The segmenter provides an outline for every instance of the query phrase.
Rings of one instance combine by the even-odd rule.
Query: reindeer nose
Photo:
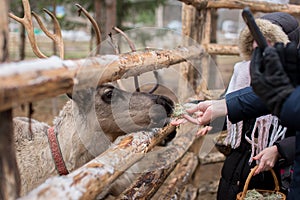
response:
[[[172,100],[169,98],[165,96],[159,96],[161,95],[157,96],[156,103],[163,106],[165,109],[168,117],[170,117],[170,116],[172,113],[174,108],[174,104]]]

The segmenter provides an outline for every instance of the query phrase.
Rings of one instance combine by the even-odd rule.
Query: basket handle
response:
[[[244,198],[246,195],[248,188],[248,186],[252,177],[254,173],[258,167],[258,165],[257,165],[253,168],[252,168],[246,180],[243,190],[241,197],[241,199],[245,199]],[[276,175],[273,169],[270,169],[272,175],[274,180],[275,185],[275,189],[274,189],[277,193],[280,190],[279,183]]]

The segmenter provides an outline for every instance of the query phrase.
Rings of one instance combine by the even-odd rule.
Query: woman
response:
[[[249,188],[274,189],[274,184],[272,176],[269,171],[263,172],[273,167],[280,178],[280,173],[284,168],[281,182],[283,191],[289,187],[289,180],[285,181],[285,177],[290,178],[290,167],[293,161],[295,148],[289,148],[294,146],[295,138],[293,137],[294,131],[288,130],[280,125],[277,117],[270,115],[266,115],[258,118],[244,120],[241,122],[233,123],[227,118],[227,125],[228,135],[225,142],[232,147],[231,153],[227,156],[222,169],[222,174],[219,185],[217,199],[222,200],[227,200],[236,199],[236,195],[242,190],[251,168],[257,164],[256,160],[260,161],[259,167],[256,172],[249,185]],[[299,43],[299,28],[297,20],[287,13],[276,12],[268,14],[256,20],[259,27],[269,43],[281,42],[285,43],[292,41]],[[239,47],[242,55],[246,61],[236,63],[233,75],[231,79],[227,90],[227,94],[249,86],[250,82],[249,65],[252,52],[255,47],[255,43],[248,29],[244,28],[240,34],[239,41]],[[194,123],[203,125],[207,123],[211,120],[213,112],[217,110],[221,113],[219,116],[226,115],[227,112],[225,100],[209,101],[199,103],[197,107],[186,111],[190,113],[198,112],[197,118],[193,118],[187,115],[183,116],[188,120]],[[207,127],[197,134],[203,135],[207,133],[211,128]],[[184,121],[173,121],[172,124],[177,125]],[[287,165],[281,165],[282,160]],[[293,151],[285,151],[288,149]]]

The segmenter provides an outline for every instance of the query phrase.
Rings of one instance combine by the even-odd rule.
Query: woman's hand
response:
[[[254,175],[256,175],[263,171],[267,171],[274,167],[274,166],[277,161],[279,157],[279,155],[278,150],[276,145],[266,148],[253,158],[255,160],[259,160],[259,165],[255,172],[254,171]]]
[[[195,124],[200,125],[206,125],[216,118],[221,116],[225,116],[227,113],[227,109],[225,99],[220,100],[204,101],[199,103],[195,106],[193,108],[187,109],[186,108],[186,112],[189,114],[184,114],[183,113],[182,118],[171,121],[171,124],[175,126],[188,122],[188,121]],[[205,127],[201,129],[197,132],[197,136],[204,135],[213,128],[210,126],[205,126]]]

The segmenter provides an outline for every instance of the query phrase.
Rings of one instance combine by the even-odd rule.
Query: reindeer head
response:
[[[111,141],[118,136],[127,133],[152,128],[164,126],[173,109],[173,102],[167,97],[148,93],[136,92],[131,93],[119,89],[109,84],[104,84],[95,89],[91,88],[73,92],[72,97],[77,108],[75,110],[74,116],[78,115],[79,123],[84,134],[85,129],[95,129],[96,125],[94,122],[90,122],[93,118],[97,118],[97,122],[105,134],[110,136]],[[35,54],[40,58],[44,58],[46,57],[38,48],[34,34],[31,14],[33,15],[46,35],[54,41],[58,48],[62,59],[64,58],[64,45],[60,27],[57,20],[53,14],[45,9],[44,10],[53,20],[55,28],[55,33],[50,33],[43,24],[38,15],[31,11],[28,0],[23,0],[24,13],[24,17],[20,18],[10,13],[9,16],[24,25],[28,33],[30,43]],[[97,35],[97,47],[100,48],[101,37],[99,28],[97,24],[84,8],[83,8],[78,4],[75,5],[79,8],[79,12],[83,12],[90,20]],[[122,33],[127,40],[130,39],[120,30],[115,28],[118,32]],[[128,42],[134,52],[135,48],[131,41]],[[139,87],[137,82],[137,92]]]
[[[164,96],[140,92],[134,92],[132,93],[125,91],[119,89],[110,84],[103,84],[94,89],[79,91],[73,94],[73,99],[76,103],[79,112],[78,114],[82,116],[87,116],[91,111],[96,115],[92,115],[97,118],[97,120],[103,132],[113,140],[117,137],[124,134],[136,131],[154,128],[160,128],[167,124],[169,118],[172,112],[174,104],[169,98]],[[92,120],[88,117],[84,117],[82,118]]]

